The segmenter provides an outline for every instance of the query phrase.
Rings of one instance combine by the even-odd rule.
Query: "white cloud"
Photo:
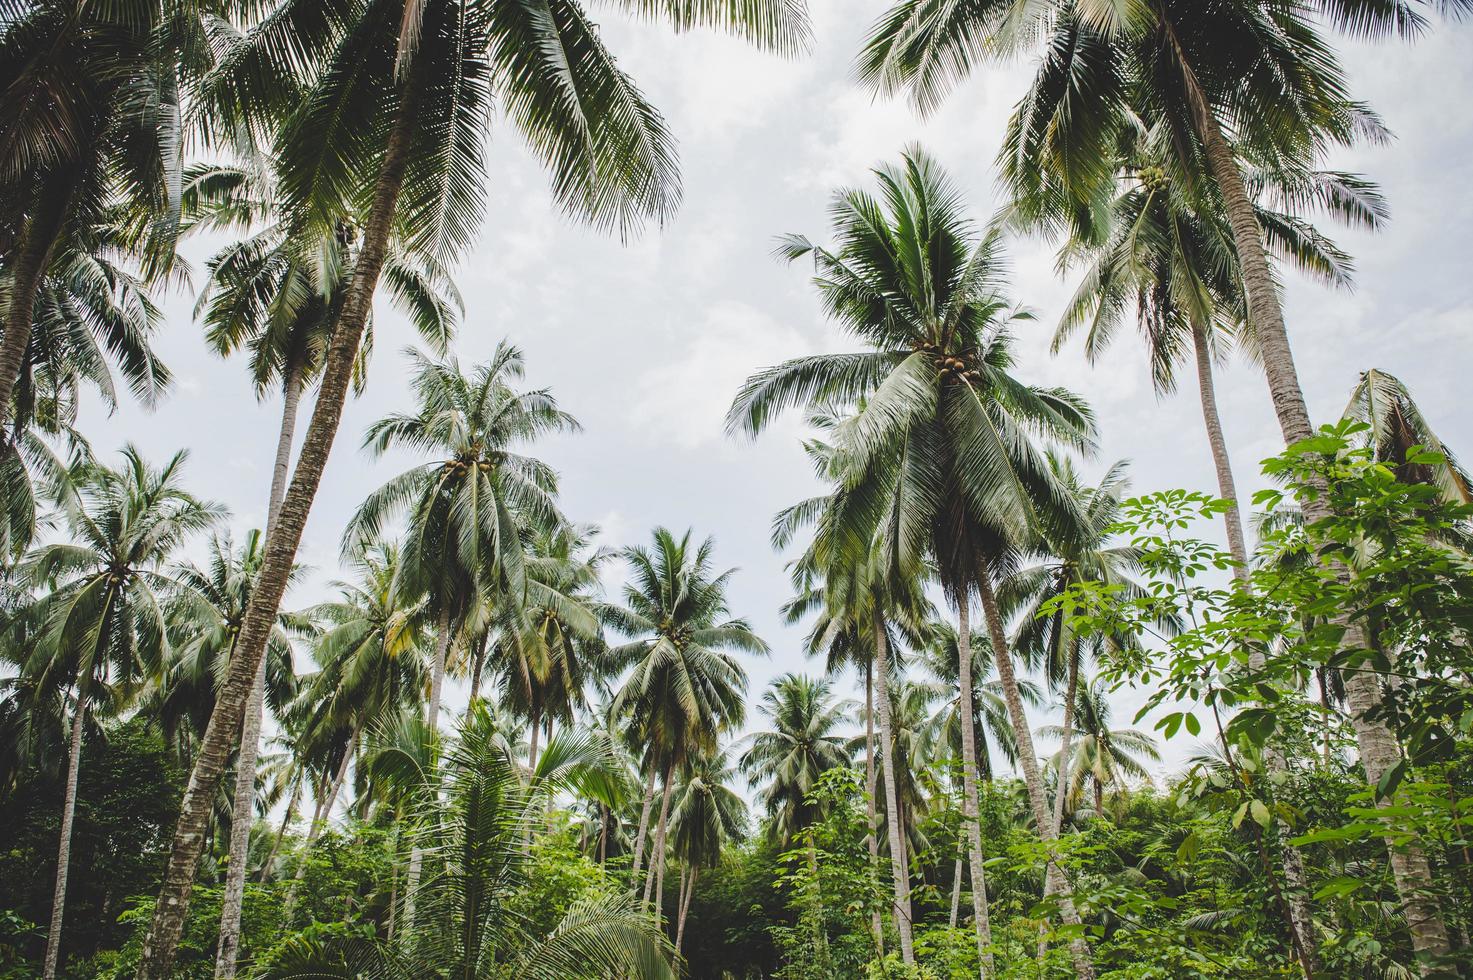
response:
[[[629,412],[630,429],[645,440],[671,444],[686,449],[719,445],[725,438],[725,416],[731,400],[743,381],[758,369],[810,352],[804,335],[744,303],[729,301],[710,309],[695,326],[688,328],[689,339],[675,356],[641,375],[636,382],[638,393]]]

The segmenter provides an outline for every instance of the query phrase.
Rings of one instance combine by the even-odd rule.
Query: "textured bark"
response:
[[[1052,831],[1056,838],[1062,833],[1062,824],[1065,802],[1068,793],[1072,764],[1072,745],[1074,712],[1077,695],[1078,675],[1078,649],[1071,653],[1068,665],[1061,737],[1060,761],[1052,815]],[[1038,955],[1041,960],[1046,950],[1047,943],[1046,934],[1040,938]],[[1048,897],[1052,892],[1053,878],[1048,878],[1045,883],[1044,896]],[[1096,811],[1098,815],[1101,808],[1097,802]],[[1096,784],[1096,794],[1098,798],[1099,788]]]
[[[1219,497],[1231,505],[1223,514],[1230,555],[1236,564],[1233,570],[1234,578],[1241,582],[1247,579],[1248,561],[1241,513],[1236,494],[1235,483],[1216,397],[1214,376],[1206,326],[1199,323],[1193,325],[1193,344],[1202,412],[1218,483]]]
[[[673,764],[668,762],[663,773],[662,788],[662,797],[652,849],[649,856],[649,868],[645,878],[644,892],[642,901],[648,905],[652,896],[656,904],[657,918],[660,913],[659,905],[661,898],[658,889],[663,884],[662,880],[669,808],[673,791]]]
[[[231,832],[215,972],[216,980],[229,980],[235,976],[239,949],[243,897],[247,868],[250,833],[254,819],[254,796],[257,754],[262,722],[266,658],[262,657],[246,709],[237,761],[237,776],[233,800]]]
[[[435,659],[431,679],[431,686],[426,709],[426,727],[432,733],[437,733],[441,696],[451,637],[451,620],[448,605],[443,605],[438,618]]]
[[[973,657],[970,640],[970,596],[964,596],[958,604],[959,704],[961,725],[963,794],[963,822],[965,826],[972,888],[974,919],[979,955],[980,975],[984,980],[993,969],[993,959],[989,948],[992,941],[979,817],[980,811],[978,788],[979,773],[975,732]],[[953,899],[953,923],[957,902]]]
[[[883,622],[876,616],[875,631],[875,665],[882,771],[885,787],[886,818],[894,892],[893,910],[900,942],[903,963],[910,964],[914,962],[907,854],[902,831],[895,770],[888,684],[888,644]]]
[[[0,339],[0,432],[12,421],[12,401],[15,387],[21,375],[32,330],[36,300],[50,262],[60,238],[72,197],[71,185],[63,187],[46,186],[37,194],[37,207],[27,226],[10,270],[10,303],[5,311],[4,332]],[[10,439],[5,439],[0,445],[0,452],[10,452]]]
[[[1185,53],[1169,24],[1165,27],[1180,61],[1185,93],[1214,178],[1221,193],[1232,230],[1249,309],[1249,317],[1258,343],[1275,413],[1287,446],[1310,437],[1313,431],[1294,362],[1261,231],[1238,164]],[[1391,854],[1391,866],[1415,951],[1422,962],[1448,955],[1450,944],[1447,930],[1436,904],[1430,867],[1422,850],[1414,845]],[[1364,718],[1380,701],[1379,683],[1374,676],[1356,671],[1347,679],[1347,694],[1362,764],[1370,784],[1375,787],[1384,773],[1401,760],[1394,735],[1381,723]],[[1360,627],[1345,620],[1336,620],[1345,630],[1343,645],[1352,650],[1366,647]],[[1331,515],[1322,496],[1302,502],[1306,520],[1313,522]]]
[[[267,539],[262,565],[237,642],[239,654],[233,661],[201,743],[181,806],[170,855],[152,921],[142,947],[138,975],[146,980],[163,980],[169,976],[191,896],[197,863],[203,850],[211,805],[239,732],[250,689],[286,589],[301,537],[339,426],[356,359],[389,242],[395,210],[405,174],[414,122],[413,99],[405,96],[396,113],[345,302],[333,330],[314,411],[275,527]]]
[[[283,406],[269,498],[266,527],[268,538],[279,514],[288,483],[292,450],[301,395],[303,387],[303,376],[300,363],[294,359],[288,367],[283,383]]]
[[[58,965],[70,860],[71,841],[78,789],[86,706],[85,696],[79,688],[70,741],[69,757],[63,806],[53,900],[43,971],[43,980],[54,980]]]
[[[689,880],[684,884],[684,893],[679,908],[675,944],[675,954],[678,963],[683,946],[683,937],[688,913],[699,871],[699,866],[693,866],[690,870]]]
[[[957,851],[954,863],[953,885],[952,889],[948,922],[948,928],[953,929],[957,928],[959,917],[959,908],[963,869],[967,840],[965,835],[959,835],[957,845]]]
[[[993,647],[994,657],[1016,741],[1019,764],[1022,769],[1032,811],[1040,837],[1053,852],[1052,846],[1057,837],[1051,824],[1049,810],[1032,737],[992,586],[990,570],[985,566],[979,570],[978,585],[983,613]],[[1080,921],[1072,901],[1072,888],[1051,852],[1045,873],[1050,893],[1058,896],[1062,920],[1069,925],[1078,925]],[[1076,975],[1083,980],[1093,980],[1094,974],[1089,946],[1082,938],[1070,943]]]
[[[641,814],[635,844],[632,868],[634,890],[639,890],[642,884],[640,874],[649,824],[655,790],[656,772],[652,765],[647,778],[641,809]]]
[[[879,850],[877,834],[875,743],[873,683],[873,660],[865,663],[865,712],[866,784],[867,846],[872,870],[879,867]],[[872,916],[871,927],[879,954],[883,956],[884,934],[882,915],[877,908]]]

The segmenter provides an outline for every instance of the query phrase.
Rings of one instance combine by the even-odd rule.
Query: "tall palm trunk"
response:
[[[974,708],[973,656],[970,641],[970,595],[964,595],[958,603],[958,652],[959,682],[958,687],[961,728],[963,797],[963,823],[965,827],[972,888],[974,919],[979,957],[980,975],[984,980],[994,965],[990,948],[992,941],[980,827],[980,806],[978,788],[978,765]],[[960,860],[959,856],[956,890],[960,889]],[[955,922],[957,901],[954,897],[952,918]]]
[[[1066,674],[1066,689],[1062,723],[1060,756],[1051,825],[1053,834],[1057,837],[1062,834],[1062,823],[1072,764],[1072,745],[1074,713],[1077,696],[1078,674],[1078,645],[1070,653]],[[1038,954],[1041,960],[1047,945],[1047,933],[1040,937]],[[1044,893],[1045,898],[1052,894],[1053,878],[1046,878]],[[1060,623],[1056,617],[1054,637],[1057,642]]]
[[[539,739],[541,724],[540,711],[534,706],[531,712],[529,739],[529,771],[535,771],[539,747]]]
[[[79,685],[74,718],[70,738],[70,751],[64,796],[53,900],[43,971],[43,980],[54,980],[58,964],[70,860],[71,843],[78,788],[85,719],[86,697]]]
[[[633,883],[636,890],[641,888],[642,882],[640,874],[649,826],[649,819],[651,814],[657,775],[655,768],[650,766],[642,802],[640,819],[636,837],[632,867]]]
[[[662,798],[653,845],[649,858],[649,868],[645,878],[643,901],[647,905],[651,900],[652,893],[656,908],[657,920],[660,914],[661,888],[663,884],[664,854],[666,847],[666,839],[668,815],[673,791],[673,762],[667,762],[664,770],[662,782]]]
[[[953,929],[958,928],[960,899],[965,856],[967,849],[967,839],[965,835],[959,834],[957,842],[957,848],[954,863],[953,881],[948,922],[948,928]],[[965,805],[962,812],[965,820]]]
[[[437,733],[442,690],[451,639],[451,618],[448,604],[444,603],[438,617],[435,658],[431,678],[431,686],[426,709],[426,727],[432,735]]]
[[[335,804],[354,754],[359,731],[355,728],[344,748],[343,756],[324,801],[309,829],[308,835],[303,844],[302,853],[284,903],[284,918],[289,922],[301,882],[305,876],[309,856],[316,842],[329,822]]]
[[[1241,511],[1237,498],[1234,478],[1216,397],[1214,375],[1206,325],[1194,321],[1192,332],[1200,401],[1209,444],[1215,468],[1220,498],[1231,504],[1223,514],[1229,551],[1235,563],[1233,573],[1235,580],[1241,582],[1247,579],[1248,560]]]
[[[1221,127],[1173,29],[1166,27],[1180,62],[1186,96],[1214,178],[1226,206],[1251,321],[1284,443],[1289,446],[1314,435],[1283,317],[1283,311],[1268,263],[1268,251],[1240,170]],[[1440,958],[1450,951],[1448,932],[1432,896],[1432,871],[1421,848],[1412,844],[1391,854],[1391,868],[1405,913],[1414,951],[1424,959]],[[1345,686],[1367,782],[1376,786],[1389,769],[1401,762],[1401,751],[1389,727],[1364,717],[1382,702],[1380,683],[1372,673],[1354,671]],[[1362,629],[1346,617],[1337,617],[1336,624],[1345,627],[1342,643],[1347,648],[1365,647]],[[1310,523],[1331,515],[1323,494],[1304,502],[1304,516]],[[1384,800],[1379,806],[1392,806],[1392,800]],[[1300,952],[1311,953],[1312,945]]]
[[[887,830],[894,887],[894,915],[901,945],[902,959],[905,964],[914,963],[908,864],[899,810],[888,683],[888,645],[884,623],[877,614],[875,624],[875,667],[881,750],[882,771],[885,787]]]
[[[230,847],[217,952],[216,980],[231,980],[235,976],[239,947],[244,888],[250,835],[254,814],[255,769],[262,724],[266,659],[263,655],[246,707],[237,762],[237,776],[233,804]],[[276,454],[268,501],[266,532],[268,540],[276,522],[286,490],[303,379],[300,358],[291,357],[283,381],[283,403]]]
[[[215,971],[216,980],[229,980],[235,976],[239,949],[244,889],[247,867],[250,833],[254,817],[254,795],[257,753],[262,723],[266,660],[262,657],[246,708],[237,760],[237,776],[232,807],[232,822]]]
[[[36,209],[27,225],[10,269],[10,303],[5,311],[4,332],[0,339],[0,433],[11,421],[14,389],[22,372],[33,324],[35,304],[48,267],[59,242],[73,194],[72,183],[60,187],[50,182],[44,183],[36,197]],[[0,441],[0,454],[11,452],[12,440],[4,439]]]
[[[1072,901],[1072,889],[1057,861],[1053,846],[1057,836],[1054,832],[1030,727],[1024,709],[1018,684],[991,581],[990,569],[984,564],[979,570],[977,583],[983,613],[993,647],[994,656],[1017,746],[1017,752],[1035,821],[1041,838],[1050,851],[1046,871],[1046,881],[1051,879],[1050,892],[1059,897],[1061,917],[1067,925],[1078,925],[1080,921]],[[1070,943],[1076,975],[1083,980],[1093,980],[1094,974],[1089,948],[1082,938]]]
[[[684,884],[683,895],[679,907],[675,943],[675,954],[678,963],[683,947],[683,937],[688,913],[699,872],[699,866],[693,865],[690,869],[689,879]]]
[[[1204,91],[1172,27],[1164,25],[1181,66],[1186,97],[1203,143],[1204,152],[1227,210],[1254,329],[1275,412],[1287,446],[1311,437],[1313,432],[1292,354],[1261,231],[1236,160]],[[1431,868],[1419,845],[1392,850],[1390,862],[1415,952],[1423,961],[1441,958],[1450,952],[1449,935],[1434,898]],[[1366,719],[1382,702],[1380,683],[1373,673],[1358,671],[1349,674],[1346,693],[1361,759],[1370,786],[1378,785],[1383,775],[1401,761],[1399,745],[1393,733],[1382,722]],[[1343,645],[1350,650],[1367,646],[1360,626],[1340,616],[1335,623],[1344,628]],[[1310,523],[1332,515],[1323,494],[1303,501],[1304,516]],[[1378,805],[1389,807],[1395,802],[1389,798]]]
[[[312,417],[275,527],[267,539],[264,558],[237,642],[239,654],[232,662],[200,746],[181,807],[169,859],[153,917],[141,951],[138,974],[144,980],[163,980],[170,975],[192,890],[197,862],[203,849],[211,805],[240,727],[250,689],[284,594],[306,522],[340,422],[358,351],[386,254],[416,122],[413,91],[418,73],[412,71],[393,121],[349,288],[332,334]]]
[[[878,827],[876,801],[875,736],[874,714],[873,659],[865,662],[865,711],[866,787],[867,843],[871,869],[879,868],[879,848],[877,836]],[[884,929],[881,912],[877,908],[872,915],[871,928],[874,935],[877,949],[883,956]]]
[[[1194,321],[1192,333],[1202,412],[1217,476],[1220,497],[1231,504],[1224,513],[1229,551],[1234,561],[1233,576],[1239,587],[1245,587],[1248,580],[1248,560],[1240,508],[1236,496],[1235,482],[1215,394],[1215,386],[1206,325]],[[1281,850],[1283,869],[1289,897],[1290,913],[1305,970],[1312,975],[1318,972],[1317,946],[1307,877],[1301,855],[1292,845],[1284,844]],[[1280,752],[1270,751],[1268,761],[1273,771],[1286,772],[1287,766]],[[1257,669],[1263,665],[1262,651],[1256,649],[1250,653],[1250,665]]]

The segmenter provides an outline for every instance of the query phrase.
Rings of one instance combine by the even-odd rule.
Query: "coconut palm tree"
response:
[[[1086,261],[1086,271],[1056,331],[1053,346],[1056,352],[1071,335],[1084,328],[1085,353],[1092,362],[1105,351],[1121,321],[1132,314],[1145,342],[1157,395],[1174,391],[1181,361],[1189,355],[1194,362],[1202,411],[1222,499],[1232,504],[1223,514],[1236,578],[1246,578],[1248,557],[1231,464],[1217,403],[1212,362],[1236,339],[1253,348],[1232,237],[1219,200],[1178,162],[1166,127],[1133,120],[1120,155],[1123,185],[1112,202],[1104,228],[1075,227],[1060,257],[1063,262]],[[1374,231],[1387,218],[1385,203],[1374,186],[1354,174],[1256,167],[1245,175],[1254,194],[1255,216],[1276,253],[1302,272],[1335,286],[1348,287],[1352,281],[1352,260],[1300,215],[1314,209]]]
[[[1153,738],[1133,729],[1112,729],[1107,686],[1097,679],[1080,687],[1074,714],[1078,724],[1078,740],[1067,749],[1061,748],[1053,761],[1059,776],[1059,795],[1068,797],[1071,809],[1077,810],[1087,784],[1092,788],[1095,816],[1104,817],[1104,799],[1107,791],[1123,792],[1128,779],[1150,780],[1146,763],[1161,761]],[[1041,737],[1062,739],[1065,730],[1057,726],[1044,726],[1038,731]]]
[[[849,765],[851,757],[845,738],[835,732],[853,705],[835,698],[831,682],[789,672],[775,679],[764,693],[759,710],[772,727],[748,736],[748,744],[740,759],[740,769],[751,779],[760,779],[764,784],[756,797],[768,814],[769,833],[784,845],[817,817],[809,798],[820,776],[830,769]]]
[[[1249,323],[1286,446],[1296,445],[1314,434],[1293,357],[1265,236],[1243,168],[1243,159],[1286,161],[1309,170],[1327,147],[1385,136],[1378,120],[1348,96],[1342,67],[1322,36],[1321,23],[1362,34],[1415,33],[1424,23],[1415,6],[1464,13],[1473,8],[1466,0],[1433,0],[1413,6],[1366,0],[1322,0],[1290,5],[1260,0],[1221,4],[1168,0],[1123,5],[1085,0],[991,0],[957,7],[946,0],[900,0],[875,26],[860,62],[860,74],[871,87],[886,91],[908,90],[917,106],[930,109],[982,61],[1041,41],[1045,54],[1009,128],[1001,156],[1006,179],[1019,199],[1062,203],[1062,208],[1085,211],[1104,205],[1117,179],[1117,144],[1132,112],[1149,104],[1148,118],[1160,119],[1193,179],[1210,182],[1229,226]],[[1450,950],[1446,926],[1431,899],[1431,868],[1420,848],[1398,849],[1393,861],[1398,889],[1409,910],[1416,951],[1434,961]],[[1371,786],[1400,762],[1398,742],[1387,726],[1372,717],[1382,697],[1374,678],[1362,673],[1350,679],[1349,697],[1363,767]],[[1309,520],[1329,517],[1327,495],[1317,493],[1306,505]],[[1359,626],[1346,617],[1346,649],[1365,647]],[[1313,974],[1312,951],[1297,941],[1299,958],[1306,974]]]
[[[92,463],[79,477],[63,516],[70,541],[48,544],[26,558],[21,569],[25,579],[43,592],[6,627],[30,631],[32,652],[25,669],[43,689],[74,691],[69,751],[55,891],[43,973],[49,980],[57,971],[85,720],[94,703],[125,703],[156,673],[168,655],[168,627],[163,614],[166,595],[185,587],[167,568],[181,544],[224,518],[222,508],[195,498],[182,487],[181,474],[188,454],[180,451],[161,467],[152,467],[132,446],[124,448],[119,470]]]
[[[742,797],[729,786],[734,775],[724,753],[719,752],[712,756],[693,759],[681,776],[672,806],[671,819],[672,852],[682,861],[682,873],[677,904],[675,954],[678,961],[682,947],[686,918],[701,869],[717,867],[724,845],[740,839],[746,830],[747,809]]]
[[[1360,373],[1342,417],[1368,425],[1367,439],[1376,459],[1394,467],[1400,480],[1437,486],[1447,501],[1457,503],[1473,503],[1473,483],[1451,450],[1436,434],[1418,407],[1406,385],[1392,374],[1374,368]],[[1441,459],[1437,464],[1407,464],[1406,459],[1414,445],[1440,455]]]
[[[214,62],[205,26],[227,11],[229,2],[184,3],[129,0],[100,6],[43,0],[9,9],[0,42],[0,82],[5,110],[0,116],[0,251],[5,257],[8,300],[0,343],[0,430],[12,420],[12,397],[20,380],[46,281],[57,269],[97,255],[91,235],[122,198],[136,232],[129,243],[146,262],[151,276],[167,272],[178,228],[183,145],[182,96]]]
[[[661,526],[652,532],[652,546],[630,546],[619,552],[630,573],[622,591],[623,602],[605,612],[611,627],[632,640],[609,651],[612,663],[628,665],[629,671],[615,698],[613,711],[627,717],[640,740],[649,781],[633,865],[637,885],[644,858],[654,778],[661,779],[661,801],[643,881],[645,896],[662,894],[669,811],[675,787],[674,772],[693,755],[715,752],[719,736],[743,723],[746,673],[736,654],[765,655],[769,649],[744,619],[729,619],[727,591],[734,568],[716,574],[712,566],[713,538],[695,545],[689,530],[679,538]]]
[[[323,227],[344,214],[347,201],[368,201],[352,279],[336,318],[309,427],[269,545],[254,600],[242,629],[240,662],[232,670],[190,778],[153,922],[143,944],[141,975],[167,977],[186,914],[208,806],[228,756],[337,429],[371,306],[396,227],[409,247],[448,262],[467,248],[479,230],[484,196],[483,140],[495,103],[552,175],[553,194],[567,213],[628,234],[671,213],[678,195],[673,146],[658,114],[617,64],[582,6],[536,0],[529,6],[478,0],[395,0],[365,5],[288,0],[221,54],[214,85],[199,97],[204,113],[225,125],[284,116],[273,147],[285,176],[281,206],[301,221]],[[664,19],[680,28],[710,26],[730,31],[765,48],[796,51],[808,41],[806,9],[792,0],[699,3],[681,0],[653,7],[627,0],[624,9]]]
[[[969,648],[969,597],[980,596],[998,670],[1018,738],[1020,761],[1045,842],[1051,842],[1044,791],[994,591],[994,579],[1035,526],[1072,518],[1072,502],[1053,474],[1034,436],[1081,450],[1090,447],[1093,425],[1087,409],[1067,391],[1031,387],[1015,380],[1008,323],[1019,316],[1002,293],[1002,260],[995,232],[979,236],[965,219],[958,190],[922,150],[911,148],[898,166],[878,168],[879,196],[854,189],[837,193],[831,210],[838,246],[829,250],[796,235],[785,238],[781,250],[788,258],[813,257],[826,311],[871,348],[858,353],[822,354],[786,362],[747,379],[728,416],[729,427],[756,434],[787,406],[863,403],[835,433],[842,491],[834,522],[850,540],[875,541],[887,581],[919,580],[928,555],[942,585],[959,609],[958,634]],[[971,718],[963,719],[964,777],[968,823],[974,827],[976,767]],[[959,655],[963,688],[973,687],[970,649]],[[1075,969],[1090,976],[1088,953],[1080,941]],[[980,868],[980,836],[973,833],[972,864]],[[981,909],[977,910],[979,951],[985,947]],[[1076,918],[1064,884],[1063,914]],[[963,714],[970,714],[971,698],[962,698]],[[1051,860],[1049,874],[1062,874]]]
[[[564,522],[555,505],[556,475],[547,465],[515,450],[547,433],[576,429],[577,421],[557,408],[555,400],[546,389],[521,392],[511,386],[525,370],[521,351],[503,341],[488,362],[466,375],[453,357],[440,361],[409,350],[419,408],[414,414],[391,414],[368,428],[364,444],[378,455],[403,446],[437,457],[397,475],[368,496],[350,520],[344,538],[344,552],[351,554],[378,538],[394,517],[407,515],[408,530],[399,560],[400,588],[423,595],[435,620],[436,650],[425,717],[431,729],[436,727],[449,645],[480,591],[505,595],[515,604],[528,589],[522,539],[523,529],[550,528]]]

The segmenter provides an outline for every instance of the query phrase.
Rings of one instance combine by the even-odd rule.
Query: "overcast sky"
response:
[[[799,653],[800,631],[780,626],[777,609],[790,593],[784,562],[767,544],[772,514],[815,489],[791,419],[753,443],[726,438],[722,417],[738,385],[751,372],[792,356],[853,346],[822,319],[806,266],[784,267],[769,256],[776,234],[827,235],[825,208],[835,187],[866,183],[868,170],[918,141],[962,184],[980,221],[1001,204],[993,164],[1010,109],[1025,89],[1031,62],[981,71],[934,116],[921,121],[901,102],[873,100],[851,83],[849,67],[865,31],[885,6],[876,0],[812,0],[816,45],[809,57],[784,61],[706,32],[680,36],[604,12],[607,43],[666,116],[680,143],[685,203],[671,225],[624,246],[559,216],[536,165],[507,128],[492,133],[489,213],[482,239],[457,276],[468,307],[456,350],[466,366],[487,356],[503,336],[526,350],[530,385],[547,385],[584,426],[581,434],[549,440],[536,451],[561,472],[564,508],[573,519],[599,523],[609,546],[643,542],[656,524],[716,537],[718,564],[740,567],[730,589],[733,612],[750,619],[774,649],[770,659],[749,663],[752,702],[775,674],[817,669]],[[1473,191],[1465,175],[1473,143],[1473,118],[1463,105],[1473,90],[1470,28],[1446,25],[1414,46],[1342,44],[1355,94],[1380,111],[1398,138],[1392,145],[1348,152],[1332,163],[1379,180],[1393,208],[1393,222],[1379,235],[1336,233],[1359,263],[1359,289],[1349,294],[1291,280],[1286,315],[1301,377],[1316,421],[1337,417],[1357,373],[1373,365],[1402,377],[1440,433],[1457,448],[1473,417],[1466,390],[1473,361],[1473,283],[1468,258],[1473,232]],[[171,298],[159,350],[178,380],[172,395],[151,415],[128,403],[106,421],[95,413],[81,424],[104,453],[132,440],[154,461],[187,446],[189,486],[231,507],[238,530],[262,524],[280,405],[255,401],[242,362],[222,363],[205,349],[186,294]],[[1106,361],[1091,368],[1077,348],[1049,357],[1046,342],[1073,283],[1055,275],[1052,242],[1016,241],[1010,244],[1015,298],[1037,310],[1038,322],[1023,336],[1020,376],[1037,383],[1066,385],[1088,397],[1102,424],[1102,452],[1086,469],[1129,458],[1136,490],[1215,487],[1194,388],[1162,400],[1152,393],[1140,345],[1126,331]],[[316,571],[287,601],[296,608],[324,598],[337,570],[338,536],[352,510],[371,489],[413,461],[403,456],[373,462],[359,448],[365,426],[383,414],[412,406],[401,348],[414,340],[402,319],[381,310],[368,391],[349,405],[308,526],[300,557]],[[1231,366],[1218,381],[1222,409],[1244,500],[1256,486],[1257,463],[1280,446],[1265,383],[1251,367]],[[1128,724],[1136,698],[1122,695],[1116,720]],[[1172,764],[1194,749],[1180,738],[1166,752]]]

